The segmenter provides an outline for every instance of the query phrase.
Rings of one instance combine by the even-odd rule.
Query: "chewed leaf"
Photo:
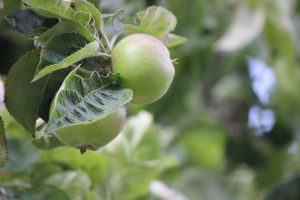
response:
[[[7,146],[6,139],[5,130],[2,118],[0,116],[0,167],[3,167],[5,165],[7,158],[7,154],[8,154],[7,150]]]
[[[79,34],[85,38],[87,40],[91,42],[95,41],[94,40],[92,33],[88,30],[88,28],[79,23],[70,21],[64,21],[57,24],[46,32],[36,39],[36,41],[40,42],[45,43],[50,39],[55,36],[58,35],[65,33],[68,33],[75,32]]]
[[[65,34],[58,35],[51,38],[45,45],[41,53],[40,63],[39,64],[36,71],[35,76],[33,81],[35,81],[54,71],[66,68],[79,61],[86,58],[96,56],[98,51],[99,45],[97,41],[91,42],[87,41],[85,38],[78,34],[74,33],[63,33]]]
[[[85,26],[89,23],[91,18],[91,14],[90,13],[82,12],[78,12],[74,10],[71,6],[71,1],[59,0],[23,0],[23,2],[40,14],[47,17],[54,18],[60,18],[67,19],[71,21],[79,22]]]
[[[96,71],[88,78],[83,78],[77,75],[76,76],[77,68],[71,72],[62,85],[55,98],[52,112],[46,130],[47,133],[51,133],[59,129],[64,127],[82,123],[91,123],[104,117],[127,104],[132,100],[133,93],[130,89],[126,89],[116,83],[118,76],[110,74],[107,76],[100,76]]]

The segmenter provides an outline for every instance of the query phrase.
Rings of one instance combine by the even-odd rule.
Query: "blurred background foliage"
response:
[[[111,13],[123,8],[125,12],[119,17],[132,22],[134,14],[152,4],[164,6],[173,12],[179,21],[175,32],[188,38],[187,44],[170,49],[172,58],[179,58],[176,68],[176,76],[171,89],[163,99],[150,106],[128,106],[129,119],[122,134],[109,145],[98,152],[88,152],[82,156],[76,149],[60,148],[50,152],[37,150],[30,142],[30,136],[3,110],[1,114],[5,122],[8,137],[9,159],[6,167],[0,170],[0,199],[83,199],[87,200],[102,199],[112,200],[157,199],[168,200],[209,199],[252,200],[256,199],[295,200],[300,198],[300,48],[300,0],[180,0],[102,0],[103,13]],[[23,53],[32,48],[32,42],[15,31],[1,31],[0,36],[0,50],[1,72],[3,81],[10,67]]]

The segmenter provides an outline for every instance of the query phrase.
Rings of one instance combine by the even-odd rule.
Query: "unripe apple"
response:
[[[55,134],[60,141],[65,144],[71,146],[78,148],[83,152],[88,149],[92,150],[96,150],[112,141],[121,131],[125,122],[126,118],[126,111],[125,107],[119,109],[113,113],[104,118],[94,122],[86,124],[80,124],[72,126],[68,126],[57,130]]]
[[[152,36],[144,34],[133,34],[122,39],[112,50],[112,65],[114,73],[120,73],[121,77],[121,81],[124,86],[132,90],[133,90],[134,95],[132,103],[142,104],[154,102],[162,97],[166,93],[170,86],[174,77],[175,71],[168,49],[161,41]]]

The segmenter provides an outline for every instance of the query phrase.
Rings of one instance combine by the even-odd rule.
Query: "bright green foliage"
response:
[[[75,33],[63,33],[65,34],[58,35],[51,38],[45,45],[41,53],[41,58],[36,71],[33,81],[35,81],[41,78],[54,71],[66,68],[79,61],[85,58],[96,56],[98,51],[99,45],[96,41],[90,43],[84,38],[80,35]],[[57,43],[61,44],[58,47]]]

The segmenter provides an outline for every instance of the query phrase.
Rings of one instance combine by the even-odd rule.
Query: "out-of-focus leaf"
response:
[[[7,159],[7,155],[8,153],[6,141],[5,128],[3,122],[2,117],[0,117],[0,167],[3,167],[5,164]]]
[[[170,34],[170,32],[174,31],[177,23],[177,19],[176,18],[171,12],[164,8],[159,6],[152,6],[147,8],[147,10],[139,12],[137,15],[137,19],[139,23],[138,25],[126,25],[121,29],[118,31],[121,33],[126,33],[131,34],[138,33],[142,33],[151,35],[163,41],[168,45],[171,47],[180,44],[185,43],[186,39],[180,36],[177,36],[173,34]]]
[[[152,6],[147,9],[147,10],[139,12],[137,16],[139,22],[139,26],[127,25],[124,27],[124,31],[130,33],[145,33],[153,36],[159,38],[161,38],[172,31],[174,31],[177,23],[177,19],[176,18],[171,12],[164,8],[162,7]]]
[[[189,162],[194,163],[206,168],[211,169],[218,170],[223,169],[225,162],[225,156],[226,134],[221,130],[216,129],[214,130],[208,130],[203,128],[203,129],[194,130],[189,132],[184,132],[179,140],[180,140],[180,144],[186,152],[189,158]]]
[[[0,3],[0,19],[1,19],[6,16],[21,8],[21,0],[2,0]]]
[[[77,70],[75,68],[65,80],[62,86],[58,92],[54,101],[54,106],[46,130],[47,134],[53,132],[61,128],[75,124],[86,123],[91,123],[107,116],[131,101],[132,100],[133,92],[129,89],[124,88],[116,83],[119,76],[110,74],[107,76],[100,76],[96,71],[88,78],[82,78],[76,74]]]
[[[169,48],[185,43],[187,40],[187,39],[181,36],[178,36],[174,34],[168,34],[164,36],[161,39],[162,42]]]
[[[65,148],[61,148],[55,149],[50,152],[45,151],[42,155],[43,160],[50,162],[61,164],[61,165],[66,166],[70,169],[77,170],[79,169],[85,171],[89,176],[93,184],[98,184],[99,182],[103,177],[109,168],[109,162],[108,157],[98,152],[91,151],[87,151],[86,153],[82,155],[77,149],[73,148],[69,148],[63,147]]]
[[[57,187],[56,187],[49,185],[43,185],[31,189],[25,190],[25,191],[21,193],[19,199],[22,200],[71,200],[66,193]]]
[[[45,45],[41,53],[41,57],[40,62],[36,70],[35,76],[33,81],[36,81],[50,73],[58,70],[66,68],[79,61],[85,58],[96,56],[98,51],[99,45],[97,41],[91,42],[87,41],[84,37],[76,33],[63,33],[65,34],[58,35],[51,38]]]
[[[236,8],[236,11],[233,17],[233,20],[229,26],[228,30],[226,32],[219,40],[216,44],[216,50],[226,52],[233,52],[238,50],[244,47],[254,40],[262,31],[265,20],[265,14],[263,10],[259,9],[255,10],[251,10],[246,5],[241,5]]]
[[[9,151],[8,154],[8,159],[6,165],[4,169],[10,171],[22,171],[28,168],[40,158],[40,156],[36,148],[27,140],[21,139],[23,138],[11,137],[7,137],[7,142]]]
[[[32,11],[28,9],[23,9],[25,10],[18,10],[12,14],[8,16],[8,17],[14,21],[14,25],[17,31],[18,31],[23,34],[27,34],[31,32],[35,29],[42,26],[45,19],[44,17],[38,15]]]
[[[85,197],[91,186],[91,182],[87,174],[82,171],[67,171],[65,172],[59,173],[52,176],[46,179],[45,182],[46,185],[51,185],[60,189],[66,193],[70,199],[75,200],[81,200]]]
[[[85,27],[90,21],[91,17],[90,13],[82,12],[77,12],[73,9],[71,7],[71,1],[57,0],[24,0],[22,1],[32,8],[37,10],[35,11],[40,11],[45,15],[48,17],[53,18],[60,18],[67,19],[71,21],[75,21],[80,23],[84,25]]]

